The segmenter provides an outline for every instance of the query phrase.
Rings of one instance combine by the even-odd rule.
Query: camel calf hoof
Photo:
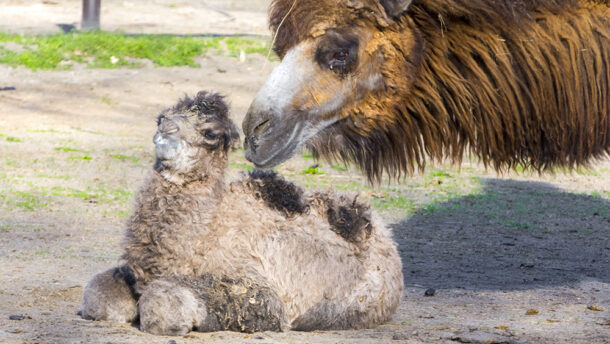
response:
[[[202,305],[191,291],[174,283],[163,280],[158,280],[151,283],[142,294],[139,301],[140,323],[140,329],[145,332],[157,335],[166,335],[175,336],[184,335],[196,328],[205,320],[207,313],[204,306]]]
[[[109,321],[118,322],[132,322],[137,316],[137,306],[133,291],[133,284],[135,281],[131,272],[127,267],[118,267],[106,271],[96,275],[90,280],[85,289],[83,294],[81,315],[84,319]]]

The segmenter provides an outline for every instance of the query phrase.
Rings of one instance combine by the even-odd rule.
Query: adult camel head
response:
[[[243,123],[247,159],[260,167],[272,167],[288,159],[303,147],[311,149],[316,156],[357,163],[371,181],[379,180],[384,172],[396,177],[413,172],[415,166],[423,168],[428,157],[438,160],[448,156],[459,163],[465,150],[499,170],[521,164],[541,170],[556,166],[574,166],[605,155],[610,151],[608,83],[610,21],[607,16],[609,5],[593,1],[551,0],[524,1],[519,0],[273,0],[270,9],[270,26],[276,37],[274,48],[281,60],[255,98]]]

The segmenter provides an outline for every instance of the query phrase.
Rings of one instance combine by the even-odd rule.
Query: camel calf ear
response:
[[[408,8],[412,1],[413,0],[379,0],[384,9],[388,18],[396,18],[403,14]]]

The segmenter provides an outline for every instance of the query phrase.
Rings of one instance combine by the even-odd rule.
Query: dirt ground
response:
[[[333,186],[363,192],[392,226],[403,260],[406,289],[398,311],[388,323],[370,330],[352,331],[264,333],[197,333],[175,338],[148,335],[127,324],[85,321],[76,316],[85,284],[92,275],[117,264],[125,219],[129,214],[133,195],[151,167],[156,114],[183,96],[201,89],[216,90],[228,95],[236,122],[240,123],[252,98],[275,64],[255,54],[242,63],[237,59],[211,55],[198,58],[201,68],[188,67],[93,70],[79,66],[67,71],[34,71],[0,65],[0,87],[15,86],[15,91],[0,91],[0,284],[0,343],[171,343],[362,343],[610,343],[610,158],[596,163],[592,169],[540,176],[517,172],[499,176],[474,163],[466,163],[459,169],[444,164],[401,182],[370,189],[356,170],[325,167],[326,174],[310,176],[298,173],[313,163],[305,154],[281,166],[278,171],[303,185]],[[8,1],[0,3],[0,30],[5,30],[7,13],[18,7],[29,9],[48,6],[49,19],[41,24],[21,22],[23,32],[51,32],[57,14],[78,6],[78,1]],[[223,5],[221,1],[151,1],[150,7],[136,1],[112,2],[114,7],[132,5],[162,15],[162,9],[201,4]],[[246,17],[266,14],[243,1],[229,1],[222,11],[251,13]],[[246,165],[242,151],[232,155],[232,171],[236,173]],[[170,20],[154,28],[158,32],[169,32],[176,22]],[[115,20],[116,30],[134,28]],[[11,315],[25,315],[23,320],[10,320]],[[434,296],[424,296],[429,287],[435,289]],[[210,17],[214,11],[202,9]]]
[[[101,29],[107,31],[121,31],[129,33],[168,34],[246,34],[269,35],[267,20],[267,5],[270,0],[103,0],[101,7]],[[64,28],[72,26],[78,29],[80,25],[82,0],[1,0],[0,5],[0,32],[27,33],[59,33]]]

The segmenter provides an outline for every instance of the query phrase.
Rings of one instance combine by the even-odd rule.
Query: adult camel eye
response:
[[[333,53],[331,59],[330,57],[329,66],[330,70],[334,71],[334,72],[342,74],[346,73],[346,70],[348,62],[349,54],[349,50],[343,49],[334,53]]]
[[[345,49],[342,50],[337,52],[333,55],[333,59],[339,61],[346,61],[349,56],[349,51]]]

